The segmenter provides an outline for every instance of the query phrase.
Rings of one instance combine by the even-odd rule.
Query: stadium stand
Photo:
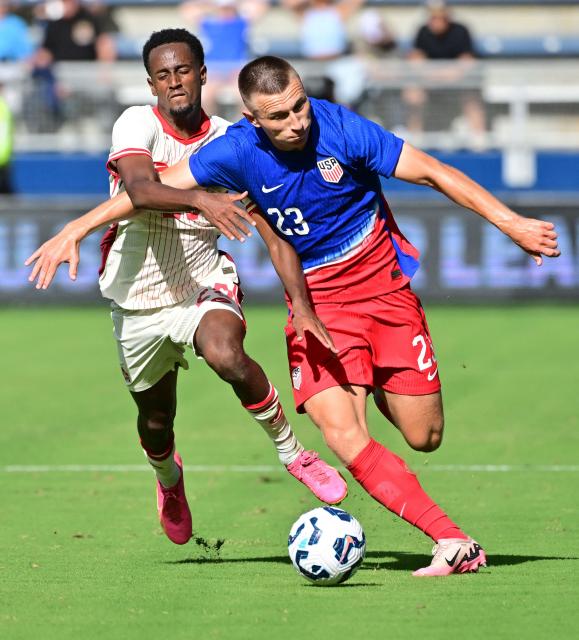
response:
[[[310,91],[324,95],[334,89],[334,98],[347,103],[391,129],[399,131],[421,146],[449,151],[467,148],[502,150],[525,143],[534,149],[579,150],[579,115],[576,110],[579,85],[573,65],[579,53],[579,7],[573,2],[533,2],[529,0],[463,0],[449,3],[457,20],[467,25],[473,34],[475,50],[480,59],[459,81],[436,80],[437,70],[435,63],[417,71],[405,61],[416,30],[425,17],[423,4],[412,0],[363,3],[390,29],[395,45],[382,52],[369,54],[363,48],[359,21],[355,15],[346,21],[352,49],[347,56],[331,64],[300,59],[299,20],[283,3],[261,1],[270,8],[250,25],[251,55],[270,53],[292,58],[308,81]],[[102,153],[108,148],[111,124],[127,105],[150,101],[139,58],[142,42],[154,28],[183,23],[182,3],[175,0],[136,2],[127,0],[87,3],[111,9],[119,60],[111,64],[59,62],[48,69],[37,68],[30,77],[27,64],[0,63],[0,79],[5,85],[4,95],[15,116],[15,137],[16,169],[23,161],[22,153]],[[406,106],[399,95],[412,84],[428,88],[430,98],[423,132],[414,138],[404,130]],[[457,96],[464,90],[479,92],[484,108],[488,127],[484,138],[474,143],[457,103]],[[35,42],[42,43],[42,23],[49,13],[39,11],[46,3],[31,0],[17,3],[18,12],[30,21]],[[235,85],[220,90],[217,109],[228,118],[239,116]]]
[[[471,175],[488,188],[515,203],[559,203],[563,208],[571,263],[558,262],[564,290],[576,294],[579,290],[576,227],[576,200],[579,189],[579,76],[576,71],[579,54],[579,3],[569,0],[463,0],[449,3],[457,20],[469,26],[478,58],[460,78],[441,79],[447,62],[423,62],[419,70],[406,59],[415,33],[425,16],[423,3],[412,0],[396,0],[385,2],[367,1],[363,5],[386,26],[394,46],[365,48],[358,14],[346,22],[351,47],[346,56],[329,62],[301,58],[298,19],[277,0],[250,26],[250,55],[275,54],[290,58],[307,82],[310,94],[335,97]],[[59,62],[50,67],[50,72],[30,74],[31,62],[0,62],[0,81],[5,99],[14,116],[14,153],[11,165],[13,191],[22,196],[67,196],[66,207],[59,201],[40,228],[31,218],[35,205],[27,204],[25,222],[40,238],[61,222],[57,209],[69,216],[85,208],[69,198],[103,198],[109,190],[104,166],[113,122],[126,106],[151,102],[139,56],[142,44],[153,29],[184,24],[181,3],[176,0],[111,0],[99,3],[109,8],[118,30],[114,34],[118,60],[110,63]],[[403,202],[411,230],[426,238],[424,250],[433,243],[446,222],[421,224],[414,212],[436,206],[431,193],[397,181],[388,181],[387,191],[397,204]],[[32,241],[18,235],[17,216],[9,216],[14,203],[0,197],[0,272],[17,263]],[[423,131],[408,131],[403,91],[413,85],[428,91]],[[463,91],[476,92],[484,110],[486,126],[482,136],[474,137],[462,112],[459,96]],[[259,252],[249,246],[240,261],[249,275],[258,273],[265,291],[270,291],[275,277]],[[41,2],[31,0],[11,4],[29,22],[31,39],[38,45],[42,42],[42,21],[36,19]],[[222,89],[216,106],[219,114],[234,120],[239,116],[235,85]],[[23,275],[15,266],[5,281],[15,283]],[[76,291],[60,280],[64,291]],[[437,292],[442,300],[445,294],[442,284]],[[7,294],[9,298],[17,285],[11,284]],[[94,255],[85,268],[93,267]]]

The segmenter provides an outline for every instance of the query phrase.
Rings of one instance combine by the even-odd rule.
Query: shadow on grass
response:
[[[353,582],[352,583],[348,582],[349,583],[341,583],[333,586],[330,588],[348,589],[365,588],[363,589],[372,588],[383,588],[384,585],[375,583]],[[325,589],[323,585],[319,585],[314,583],[309,583],[305,582],[301,585],[306,588],[312,588],[318,591],[324,591]],[[357,580],[354,577],[353,580]],[[357,578],[359,575],[357,573]]]
[[[374,551],[369,551],[366,555],[366,559],[360,570],[365,570],[381,569],[407,571],[413,570],[419,567],[427,566],[431,560],[431,556],[406,552]],[[579,557],[559,556],[521,555],[495,554],[490,553],[488,560],[489,567],[508,566],[523,564],[530,562],[549,560],[579,560]]]
[[[163,564],[175,565],[192,564],[214,564],[247,563],[265,563],[290,564],[291,562],[288,556],[249,557],[245,558],[225,558],[206,556],[208,557],[188,558],[178,560],[164,561]]]
[[[426,555],[407,552],[377,551],[369,551],[363,564],[360,568],[361,571],[368,570],[383,569],[397,571],[410,571],[420,567],[426,566],[430,563],[431,557]],[[180,565],[187,564],[201,564],[260,563],[290,564],[289,556],[277,556],[254,557],[240,558],[222,558],[217,556],[211,557],[186,558],[178,560],[165,561],[164,564]],[[489,558],[489,567],[508,566],[523,564],[530,562],[555,560],[566,561],[579,560],[579,557],[558,556],[521,555],[491,554]]]

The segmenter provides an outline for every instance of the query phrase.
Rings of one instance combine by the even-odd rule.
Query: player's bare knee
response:
[[[213,344],[204,350],[203,355],[208,365],[224,380],[230,383],[240,382],[246,378],[249,367],[250,361],[240,344],[225,342]]]
[[[410,435],[406,436],[409,445],[415,450],[425,452],[432,452],[439,448],[442,442],[444,422],[442,417],[441,419],[430,423],[424,428],[418,430]]]
[[[442,440],[442,433],[431,432],[417,447],[413,447],[417,450],[424,452],[432,452],[439,448],[441,444]]]

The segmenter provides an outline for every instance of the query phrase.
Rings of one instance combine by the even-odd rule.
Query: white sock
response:
[[[177,464],[174,459],[174,446],[169,455],[163,459],[159,459],[152,457],[145,451],[145,455],[149,463],[153,468],[157,478],[164,488],[169,488],[175,486],[179,480],[181,472]]]
[[[276,448],[280,462],[285,465],[289,464],[297,458],[304,448],[297,439],[283,411],[278,395],[277,390],[270,384],[270,389],[266,398],[258,404],[245,406],[245,408],[248,412],[264,430],[273,442]]]

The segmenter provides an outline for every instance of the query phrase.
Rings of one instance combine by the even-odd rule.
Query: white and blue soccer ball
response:
[[[352,515],[341,509],[329,506],[314,509],[301,515],[291,528],[288,541],[289,556],[296,570],[305,578],[316,585],[323,586],[335,585],[344,582],[355,573],[363,561],[365,555],[366,541],[364,532],[361,525]]]

